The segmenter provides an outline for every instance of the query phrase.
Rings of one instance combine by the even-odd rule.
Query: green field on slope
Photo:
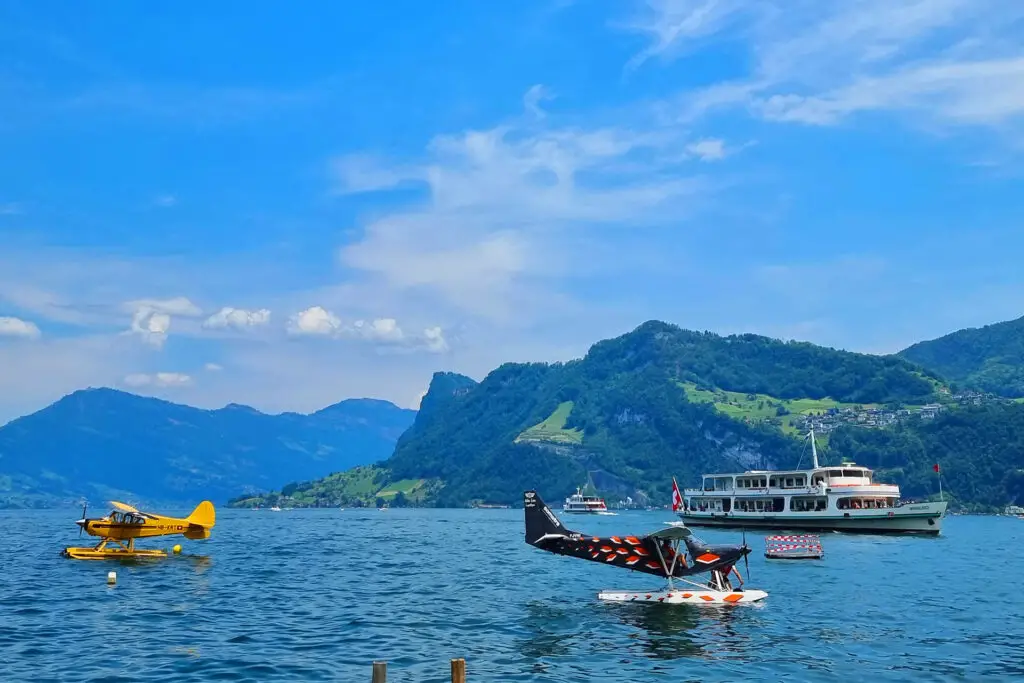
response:
[[[709,390],[699,389],[695,383],[681,382],[678,384],[685,390],[688,400],[693,402],[713,404],[716,410],[735,419],[756,422],[774,418],[780,420],[783,432],[796,435],[798,431],[793,423],[796,418],[811,414],[823,413],[831,409],[842,409],[858,407],[865,409],[878,408],[878,404],[859,404],[839,402],[828,398],[820,399],[803,398],[799,399],[781,399],[763,394],[751,394],[721,390]],[[779,414],[779,407],[784,408],[784,414]]]
[[[565,429],[565,424],[574,406],[573,401],[565,401],[558,406],[553,413],[540,423],[525,430],[515,439],[516,443],[527,441],[538,441],[578,445],[582,443],[583,433],[578,429]]]

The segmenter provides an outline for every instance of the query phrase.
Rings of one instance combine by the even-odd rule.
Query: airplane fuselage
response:
[[[107,518],[85,520],[83,527],[84,531],[93,536],[122,540],[133,538],[143,538],[174,534],[184,534],[191,525],[185,519],[169,518],[147,519],[140,523],[133,523],[115,522]]]

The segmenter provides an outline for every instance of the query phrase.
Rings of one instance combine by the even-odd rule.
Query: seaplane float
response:
[[[82,519],[75,522],[80,528],[79,536],[84,532],[102,539],[95,547],[66,547],[61,554],[67,558],[84,560],[123,559],[149,559],[167,557],[167,552],[161,549],[135,549],[135,539],[180,534],[186,538],[195,540],[208,538],[215,523],[215,509],[211,501],[202,501],[187,518],[174,518],[140,511],[132,506],[116,501],[110,501],[114,509],[108,515],[98,518],[86,518],[86,506],[83,506]]]
[[[535,490],[524,491],[525,539],[527,544],[548,552],[582,559],[662,577],[667,580],[667,587],[656,590],[601,590],[597,597],[602,601],[670,604],[723,605],[754,603],[767,597],[767,592],[743,588],[743,579],[735,565],[741,558],[746,562],[751,550],[744,541],[743,545],[707,545],[681,523],[674,523],[644,536],[594,536],[566,529]],[[688,578],[705,573],[710,574],[710,581],[702,584]],[[738,587],[732,587],[731,574],[736,576]],[[685,544],[685,550],[680,552],[680,544]]]

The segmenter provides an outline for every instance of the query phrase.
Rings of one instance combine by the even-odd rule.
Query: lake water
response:
[[[5,561],[0,586],[0,681],[370,681],[372,660],[388,660],[388,683],[447,682],[450,658],[465,657],[469,681],[825,681],[1018,681],[1024,679],[1024,597],[1017,584],[1024,556],[1024,519],[988,517],[947,517],[940,538],[823,535],[824,561],[774,561],[763,558],[763,535],[749,533],[751,586],[770,592],[759,605],[724,608],[607,604],[595,600],[599,588],[658,588],[657,578],[545,553],[524,544],[522,510],[351,510],[221,511],[210,540],[156,539],[139,546],[168,548],[182,542],[183,555],[144,565],[74,561],[58,556],[65,545],[92,545],[90,537],[78,540],[77,510],[0,512],[0,556]],[[564,517],[571,528],[609,534],[644,533],[672,519],[670,513],[626,512],[614,517]],[[739,542],[739,532],[696,530],[706,541]],[[104,584],[108,570],[119,572],[116,587]]]

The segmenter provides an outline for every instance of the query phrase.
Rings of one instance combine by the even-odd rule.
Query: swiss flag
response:
[[[683,508],[683,503],[681,495],[677,484],[675,478],[673,478],[672,505],[672,509],[674,512],[678,511]]]
[[[939,463],[938,465],[937,463],[933,465],[933,470],[937,473],[941,472],[940,471]]]

